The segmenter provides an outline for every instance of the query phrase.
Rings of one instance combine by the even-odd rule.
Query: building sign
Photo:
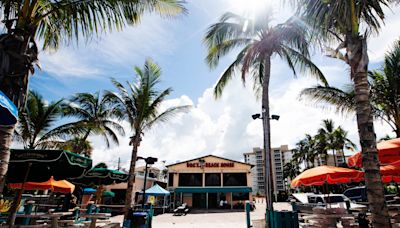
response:
[[[208,168],[212,168],[223,167],[221,168],[230,167],[230,168],[234,167],[234,163],[232,162],[206,162],[202,163],[198,162],[194,162],[190,163],[188,161],[187,166],[187,167],[192,168],[202,168],[204,167]]]

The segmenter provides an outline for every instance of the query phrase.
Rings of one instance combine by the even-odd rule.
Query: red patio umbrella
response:
[[[397,139],[393,139],[381,142],[377,144],[378,154],[379,160],[382,166],[383,165],[384,165],[392,163],[400,160],[400,138],[395,138]],[[362,167],[362,165],[361,152],[359,152],[354,155],[348,158],[348,165],[351,167]]]
[[[364,173],[360,171],[346,168],[330,166],[321,166],[309,169],[305,171],[292,180],[291,185],[292,188],[298,187],[302,185],[309,186],[315,185],[332,184],[344,183],[353,182],[358,182],[363,179]]]
[[[399,161],[392,163],[388,165],[382,166],[380,168],[380,172],[382,177],[382,181],[385,183],[396,182],[400,182],[400,159]]]

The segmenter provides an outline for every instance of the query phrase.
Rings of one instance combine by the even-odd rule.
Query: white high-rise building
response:
[[[278,194],[279,191],[285,191],[287,188],[285,181],[283,177],[283,168],[285,164],[289,162],[292,158],[292,151],[288,149],[288,145],[283,145],[276,148],[271,148],[271,158],[272,172],[273,180],[274,194]],[[253,181],[253,192],[254,194],[258,193],[263,194],[265,193],[264,178],[264,158],[263,149],[259,148],[253,148],[253,151],[248,153],[244,153],[244,162],[255,165],[252,169]]]

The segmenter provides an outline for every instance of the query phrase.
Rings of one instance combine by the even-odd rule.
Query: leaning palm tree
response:
[[[59,142],[59,137],[70,132],[66,131],[68,130],[62,131],[63,128],[55,128],[54,126],[59,117],[61,116],[62,112],[61,106],[62,100],[57,101],[49,104],[45,101],[41,95],[36,92],[31,91],[28,95],[26,106],[19,114],[19,122],[14,133],[14,139],[23,144],[24,148],[29,149],[36,149],[53,148],[55,143]]]
[[[373,114],[370,99],[370,92],[368,80],[368,66],[367,39],[369,34],[379,32],[380,27],[384,17],[383,7],[395,0],[340,0],[336,1],[326,0],[289,0],[297,6],[300,17],[310,24],[310,26],[320,31],[324,38],[333,41],[341,43],[331,54],[345,61],[350,66],[350,78],[354,81],[355,101],[355,105],[362,155],[363,166],[365,170],[365,180],[368,191],[369,206],[372,214],[372,222],[374,227],[390,227],[390,221],[384,197],[384,191],[379,169],[379,163],[376,145],[376,138],[373,123]],[[344,54],[340,51],[344,48]]]
[[[60,43],[68,43],[81,37],[89,39],[94,35],[100,35],[107,31],[120,30],[127,25],[139,23],[142,16],[146,13],[155,11],[166,16],[173,16],[185,11],[181,0],[148,0],[144,1],[118,0],[87,0],[83,1],[73,0],[0,0],[0,19],[3,23],[5,33],[0,35],[0,90],[9,97],[18,108],[22,109],[26,100],[26,95],[28,88],[29,76],[34,74],[35,65],[38,60],[39,49],[37,45],[38,40],[44,44],[43,48],[57,48]],[[9,148],[11,144],[12,136],[15,126],[0,126],[0,177],[0,185],[4,182],[4,178],[7,171],[9,158]]]
[[[63,116],[72,118],[76,121],[63,125],[64,128],[79,129],[83,134],[73,140],[78,144],[74,144],[75,153],[81,153],[87,145],[87,140],[90,135],[101,135],[108,148],[110,145],[110,140],[118,145],[119,142],[117,134],[124,136],[125,132],[123,128],[118,121],[123,115],[119,109],[115,108],[118,104],[113,103],[108,96],[103,96],[98,92],[94,93],[78,93],[69,98],[63,107]]]
[[[137,78],[134,84],[127,82],[127,87],[126,87],[114,79],[112,81],[118,91],[117,93],[112,92],[108,92],[108,96],[113,98],[114,101],[120,104],[120,110],[125,113],[125,117],[129,124],[133,132],[133,136],[130,139],[130,144],[132,147],[131,162],[130,166],[128,184],[126,194],[124,215],[126,220],[128,214],[128,210],[132,205],[133,185],[135,181],[134,174],[138,151],[139,146],[142,140],[143,135],[150,129],[157,124],[168,121],[175,115],[181,112],[186,111],[191,107],[189,106],[177,106],[168,108],[163,111],[159,110],[161,105],[172,91],[171,87],[161,91],[157,88],[160,82],[161,70],[159,66],[150,59],[147,59],[143,68],[135,67],[135,71]]]
[[[385,122],[391,127],[396,134],[397,137],[400,137],[400,79],[400,71],[397,64],[400,62],[400,40],[395,42],[393,49],[386,53],[384,62],[383,69],[375,70],[369,72],[369,81],[371,88],[371,95],[372,113],[374,118],[383,120]],[[356,111],[356,105],[354,88],[350,85],[348,85],[341,89],[333,87],[317,85],[313,87],[304,89],[301,93],[299,97],[305,97],[318,103],[323,102],[336,108],[336,111],[344,114],[355,113]]]
[[[322,73],[309,59],[308,40],[308,32],[305,26],[295,18],[291,18],[284,23],[273,26],[272,23],[271,12],[267,11],[261,16],[257,16],[252,19],[228,12],[223,15],[218,22],[210,26],[205,36],[204,41],[207,47],[208,54],[206,60],[210,68],[214,68],[219,64],[220,58],[235,50],[241,49],[234,60],[221,75],[214,89],[214,93],[216,97],[220,97],[224,88],[234,75],[236,70],[240,70],[244,82],[249,72],[254,80],[254,90],[262,92],[261,98],[262,102],[263,124],[264,136],[265,170],[270,170],[270,134],[269,111],[269,85],[271,70],[271,59],[277,56],[284,60],[296,75],[296,68],[303,70],[308,70],[314,75],[326,83]],[[273,207],[271,198],[272,189],[268,189],[266,196],[268,210]],[[269,175],[265,175],[265,186],[272,186]]]

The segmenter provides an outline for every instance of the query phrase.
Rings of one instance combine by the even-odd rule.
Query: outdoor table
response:
[[[67,215],[72,215],[72,213],[70,212],[58,212],[56,213],[49,213],[51,214],[45,213],[40,213],[25,215],[27,214],[17,214],[16,217],[19,218],[30,218],[34,219],[45,218],[50,218],[51,220],[51,227],[53,228],[57,228],[58,226],[58,221],[60,217]]]
[[[111,214],[107,213],[95,213],[91,214],[81,215],[81,217],[83,217],[91,219],[91,222],[89,228],[96,228],[96,223],[97,219],[102,218],[107,218],[111,217]]]

